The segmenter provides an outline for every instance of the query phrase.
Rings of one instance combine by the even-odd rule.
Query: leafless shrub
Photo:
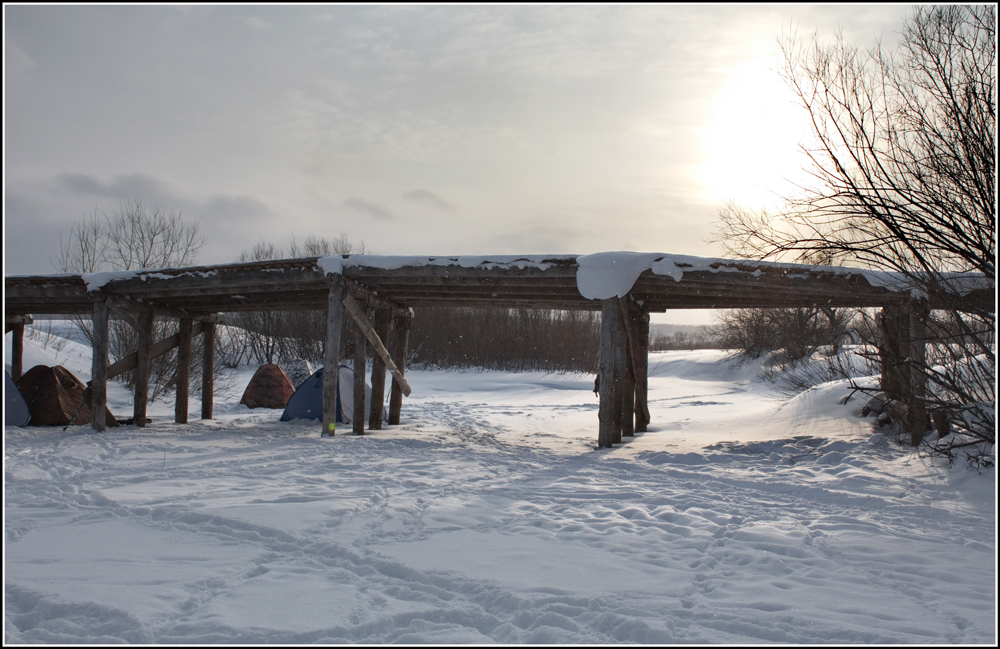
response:
[[[945,341],[931,343],[927,363],[909,360],[908,373],[923,375],[929,387],[925,395],[913,390],[905,397],[943,422],[941,441],[958,432],[954,442],[927,447],[929,452],[954,459],[960,451],[974,464],[992,463],[996,418],[995,289],[996,231],[996,7],[991,5],[961,6],[918,6],[905,24],[900,49],[887,53],[878,46],[864,53],[840,40],[828,48],[815,40],[803,47],[793,36],[782,43],[785,76],[812,122],[812,140],[801,148],[809,159],[810,178],[776,215],[731,204],[721,209],[718,236],[730,255],[755,259],[789,259],[808,262],[820,257],[834,263],[893,271],[903,278],[912,296],[929,296],[948,309],[953,335]],[[956,279],[956,273],[979,274],[979,291],[969,292],[969,280]]]
[[[66,238],[60,237],[60,254],[54,265],[62,272],[85,273],[109,270],[117,271],[186,266],[192,264],[205,240],[199,233],[199,223],[185,221],[179,213],[161,210],[138,199],[123,202],[111,215],[98,215],[96,211],[71,227]],[[109,354],[112,360],[117,360],[138,349],[138,333],[112,310],[109,326]],[[176,350],[151,360],[150,389],[149,400],[153,401],[171,389],[176,371]],[[158,316],[153,323],[153,340],[158,341],[176,332],[177,323]],[[92,342],[92,318],[79,315],[73,320],[88,340]],[[120,377],[129,388],[134,387],[134,372],[127,372]]]

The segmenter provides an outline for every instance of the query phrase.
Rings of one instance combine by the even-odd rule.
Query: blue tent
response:
[[[25,426],[31,419],[29,409],[19,390],[9,374],[5,373],[4,400],[4,414],[5,426]]]
[[[322,420],[322,380],[324,368],[320,368],[300,385],[296,391],[288,401],[280,421],[289,421],[293,419],[305,419]],[[338,423],[351,424],[353,419],[354,399],[354,376],[352,368],[341,364],[338,369],[338,392],[336,402],[336,419]],[[366,413],[370,408],[372,387],[365,383],[365,395]],[[384,412],[384,419],[388,417]]]

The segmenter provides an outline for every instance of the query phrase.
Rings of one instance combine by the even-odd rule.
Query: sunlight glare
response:
[[[798,150],[798,145],[808,131],[808,120],[804,110],[796,102],[795,96],[765,59],[757,59],[738,68],[731,77],[731,82],[718,98],[710,120],[703,182],[710,199],[717,204],[732,200],[751,208],[776,208],[780,202],[778,197],[790,193],[793,183],[804,180],[803,166],[808,160]]]

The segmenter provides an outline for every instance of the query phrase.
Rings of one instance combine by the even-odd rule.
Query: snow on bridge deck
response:
[[[728,308],[826,306],[879,306],[911,297],[907,281],[897,274],[853,268],[734,260],[656,253],[610,252],[589,255],[457,256],[397,256],[363,255],[316,257],[193,267],[81,274],[5,277],[5,314],[91,313],[95,299],[110,296],[136,301],[160,314],[177,316],[266,309],[277,310],[326,309],[330,278],[346,277],[350,292],[401,307],[434,306],[526,307],[600,310],[600,300],[628,294],[644,311],[659,312],[673,308]],[[982,301],[993,303],[993,289],[980,278],[958,273],[950,278],[965,293],[982,294]]]

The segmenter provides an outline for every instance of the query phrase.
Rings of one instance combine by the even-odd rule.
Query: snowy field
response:
[[[347,432],[323,439],[317,422],[278,423],[282,411],[252,411],[237,403],[254,367],[233,375],[229,394],[216,396],[216,419],[175,425],[170,401],[150,404],[154,423],[145,429],[5,428],[5,643],[773,643],[995,644],[996,632],[995,470],[975,471],[931,463],[888,443],[860,414],[861,396],[839,404],[848,391],[843,384],[824,384],[788,401],[778,401],[751,368],[732,370],[717,351],[652,353],[650,389],[651,430],[618,447],[596,451],[597,407],[592,375],[428,370],[407,372],[414,394],[404,401],[403,423],[359,438]],[[37,336],[25,342],[25,366],[62,364],[84,382],[90,379],[89,350],[77,343]],[[131,416],[130,396],[122,385],[109,385],[112,413]]]

